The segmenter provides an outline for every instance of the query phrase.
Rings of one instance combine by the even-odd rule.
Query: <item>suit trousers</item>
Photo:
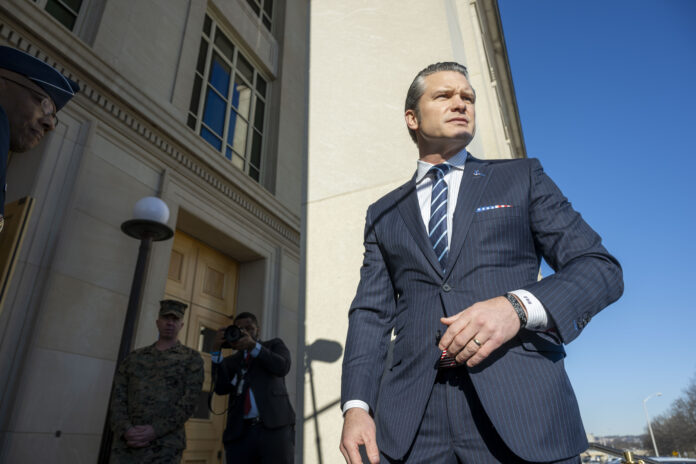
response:
[[[262,422],[245,421],[243,432],[239,439],[225,443],[226,464],[294,464],[294,426],[289,425],[271,429],[264,426]]]
[[[439,370],[438,374],[421,423],[415,438],[404,460],[396,460],[382,454],[380,462],[392,464],[530,464],[514,454],[501,439],[485,412],[465,366]],[[579,456],[574,456],[558,461],[553,461],[554,464],[577,464],[581,462]]]

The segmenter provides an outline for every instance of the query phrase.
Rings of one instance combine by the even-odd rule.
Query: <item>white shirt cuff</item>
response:
[[[355,408],[360,408],[364,410],[369,413],[369,408],[368,404],[361,400],[349,400],[343,405],[343,409],[342,411],[344,415],[348,410],[348,409]]]
[[[521,301],[527,312],[527,322],[526,329],[535,330],[541,331],[550,328],[548,314],[542,303],[530,292],[522,289],[517,290],[509,292],[515,295]]]
[[[250,351],[251,356],[255,358],[258,356],[262,347],[260,343],[258,342],[256,342],[256,344],[254,348]]]

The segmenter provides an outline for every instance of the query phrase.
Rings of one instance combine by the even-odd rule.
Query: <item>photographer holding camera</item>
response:
[[[294,427],[295,415],[289,400],[284,378],[289,372],[291,363],[289,350],[281,339],[277,338],[263,342],[258,340],[258,323],[256,317],[248,312],[242,312],[235,317],[233,325],[219,330],[213,346],[212,361],[212,373],[215,380],[215,393],[219,395],[230,394],[227,418],[227,425],[223,435],[227,464],[242,464],[251,463],[272,464],[293,464],[294,446]],[[237,350],[236,354],[223,358],[219,348],[231,348]]]

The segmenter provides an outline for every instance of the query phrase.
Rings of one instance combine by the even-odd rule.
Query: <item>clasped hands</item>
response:
[[[448,354],[455,357],[458,364],[465,364],[470,367],[478,365],[494,351],[517,334],[521,326],[520,319],[507,298],[502,296],[476,303],[465,310],[451,317],[441,318],[441,322],[448,326],[447,330],[440,340],[438,346],[440,350],[447,350]]]
[[[454,316],[441,318],[441,322],[449,327],[437,343],[440,350],[447,350],[448,354],[455,357],[457,363],[473,367],[479,364],[498,348],[517,334],[521,328],[520,320],[510,302],[504,297],[500,296],[474,304]],[[380,462],[376,438],[376,428],[373,420],[369,413],[360,408],[351,408],[345,413],[340,450],[348,464],[362,464],[358,446],[364,445],[370,464],[376,464]]]
[[[129,428],[123,435],[126,441],[127,446],[134,448],[141,448],[149,446],[150,442],[157,438],[154,429],[151,425],[137,425]]]

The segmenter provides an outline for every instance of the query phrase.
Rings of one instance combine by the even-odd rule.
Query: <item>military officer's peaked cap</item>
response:
[[[176,316],[180,319],[184,318],[185,311],[188,305],[182,302],[175,300],[170,299],[160,300],[160,304],[159,317],[171,314]]]
[[[23,75],[38,85],[50,96],[54,103],[57,111],[61,109],[79,90],[78,84],[70,79],[64,76],[57,70],[43,61],[29,54],[17,49],[10,47],[0,46],[0,68],[8,70]]]

